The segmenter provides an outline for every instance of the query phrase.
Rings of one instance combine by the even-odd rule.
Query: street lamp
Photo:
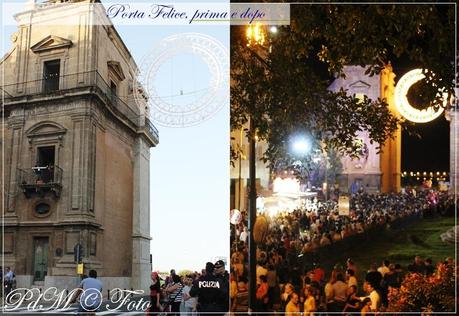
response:
[[[303,156],[307,154],[310,151],[311,147],[310,141],[307,138],[303,137],[296,137],[292,142],[292,150],[296,155]]]
[[[256,203],[257,198],[256,185],[256,128],[253,121],[253,118],[249,115],[248,121],[249,125],[249,130],[248,134],[249,142],[249,206],[248,232],[249,236],[248,240],[249,252],[249,297],[248,304],[249,312],[255,311],[256,305],[256,293],[257,289],[256,270],[256,250],[257,246],[254,237],[254,230],[257,212]],[[259,23],[248,26],[246,30],[247,47],[251,54],[265,65],[266,65],[266,57],[261,56],[251,48],[262,48],[266,40],[266,36],[265,27]],[[263,56],[267,52],[263,52]]]
[[[257,23],[253,25],[252,24],[248,26],[246,30],[247,46],[262,45],[265,43],[266,37],[266,33],[264,27],[261,23]]]

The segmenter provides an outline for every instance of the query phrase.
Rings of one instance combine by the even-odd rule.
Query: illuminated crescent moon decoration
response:
[[[413,107],[409,102],[407,98],[407,94],[411,86],[417,82],[425,78],[425,76],[422,72],[422,69],[415,69],[410,71],[401,77],[397,84],[395,88],[394,94],[395,104],[398,111],[403,117],[410,121],[417,123],[424,123],[429,122],[435,119],[441,115],[444,111],[444,107],[442,107],[436,111],[431,107],[424,110],[419,110]],[[444,97],[444,106],[447,102],[446,97]]]

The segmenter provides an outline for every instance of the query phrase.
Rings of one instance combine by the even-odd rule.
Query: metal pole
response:
[[[325,154],[325,191],[324,189],[325,201],[329,200],[328,199],[328,184],[329,186],[328,179],[328,156],[326,151]]]
[[[257,196],[256,189],[256,151],[255,128],[251,117],[249,120],[249,142],[250,146],[249,155],[249,176],[250,180],[249,203],[249,220],[248,224],[249,232],[249,303],[249,311],[255,311],[257,283],[256,276],[256,245],[253,234],[253,230],[256,219],[256,200]]]

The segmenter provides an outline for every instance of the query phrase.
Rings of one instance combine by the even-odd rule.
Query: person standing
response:
[[[381,285],[382,278],[382,274],[378,271],[377,272],[377,267],[376,263],[374,263],[370,266],[370,270],[367,273],[365,278],[365,282],[366,281],[371,284],[374,288],[379,289]]]
[[[168,288],[166,288],[166,291],[169,295],[169,303],[171,306],[171,311],[172,315],[176,315],[179,316],[180,314],[180,307],[182,300],[183,285],[181,282],[180,276],[171,273],[172,282]]]
[[[356,285],[350,285],[348,289],[348,295],[347,299],[346,304],[343,310],[343,313],[355,313],[359,312],[360,308],[360,300],[358,296],[357,298],[357,289]]]
[[[350,269],[347,269],[346,272],[347,279],[347,283],[349,287],[353,286],[357,287],[358,286],[358,282],[355,276],[355,274],[354,270]]]
[[[381,298],[379,294],[376,290],[373,284],[367,281],[364,284],[364,290],[370,295],[366,296],[370,299],[371,305],[371,311],[374,312],[378,312],[381,304]],[[363,301],[366,297],[359,298]]]
[[[344,277],[342,273],[338,273],[336,276],[336,281],[333,285],[333,290],[334,298],[333,296],[334,305],[333,303],[334,310],[331,311],[337,312],[341,312],[344,308],[346,304],[347,296],[348,286],[344,281]]]
[[[217,279],[220,284],[220,299],[219,299],[222,303],[222,307],[225,312],[229,311],[229,274],[225,269],[225,264],[223,260],[218,260],[214,265],[214,274],[217,278]]]
[[[257,289],[256,293],[257,305],[257,312],[267,312],[267,309],[269,301],[268,293],[269,287],[267,282],[267,278],[265,275],[261,275],[260,278],[260,284]]]
[[[147,315],[154,314],[161,312],[160,299],[161,290],[159,277],[157,272],[153,272],[152,271],[151,276],[152,283],[150,287],[150,307],[148,312]]]
[[[206,262],[205,274],[200,277],[193,285],[189,293],[191,297],[198,297],[198,311],[204,315],[223,315],[228,310],[225,310],[225,301],[223,297],[224,294],[220,291],[221,285],[219,280],[214,274],[214,264],[210,262]]]
[[[187,276],[184,281],[184,285],[182,299],[183,297],[182,304],[181,313],[187,316],[191,316],[194,314],[192,313],[196,311],[196,298],[189,295],[190,289],[191,291],[192,282],[192,278],[189,276]]]
[[[8,298],[8,294],[12,291],[13,288],[14,278],[15,277],[13,272],[9,266],[6,268],[4,279],[4,292],[5,298],[9,299]]]
[[[286,306],[285,312],[285,316],[296,316],[299,314],[300,310],[299,306],[298,305],[299,299],[298,294],[294,293],[291,294],[291,298],[290,300]]]
[[[384,260],[382,264],[377,270],[380,274],[381,272],[381,274],[384,279],[384,275],[388,272],[389,272],[389,268],[390,262],[388,260]]]
[[[268,309],[272,309],[276,295],[276,290],[279,290],[277,273],[272,263],[268,265],[267,281],[269,289],[268,290],[268,296],[269,300],[268,305]]]
[[[310,287],[306,287],[305,290],[304,314],[302,315],[307,316],[314,316],[314,312],[317,310],[315,297],[314,294],[315,291],[314,288]]]

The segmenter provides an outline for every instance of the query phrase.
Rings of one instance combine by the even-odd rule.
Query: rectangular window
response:
[[[117,94],[117,88],[116,84],[112,81],[110,81],[110,90],[111,96],[112,98],[116,96]]]
[[[60,68],[60,60],[53,60],[49,61],[46,61],[44,64],[43,79],[44,83],[44,92],[47,93],[59,90]]]
[[[45,146],[41,147],[38,147],[37,150],[38,157],[37,158],[37,162],[38,166],[42,167],[52,165],[56,164],[55,163],[55,146]]]

